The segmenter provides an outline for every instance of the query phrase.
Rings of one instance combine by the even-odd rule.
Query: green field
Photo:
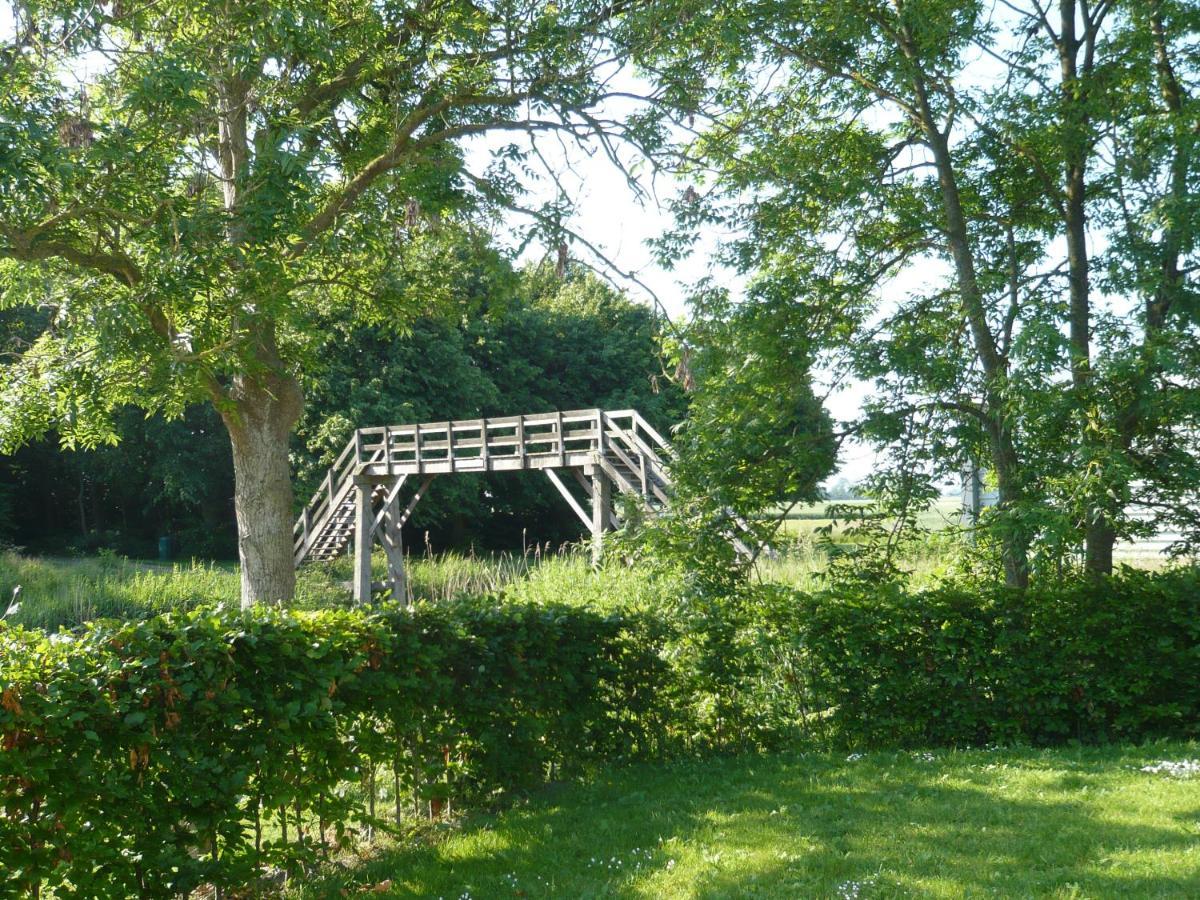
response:
[[[869,505],[864,501],[847,501],[843,502],[823,502],[797,507],[789,512],[782,528],[783,534],[800,537],[813,534],[820,528],[834,525],[833,536],[839,535],[843,531],[846,524],[845,520],[831,518],[831,507],[852,505],[857,506]],[[940,531],[960,523],[961,501],[958,497],[944,497],[935,501],[918,515],[917,523],[920,528],[930,531]]]
[[[0,551],[0,604],[20,585],[20,608],[9,621],[47,629],[68,628],[99,618],[142,618],[165,611],[188,609],[201,604],[239,604],[240,582],[235,564],[196,561],[167,564],[108,556],[81,558],[38,558]],[[597,572],[592,568],[587,547],[558,553],[482,556],[455,554],[409,558],[410,588],[413,599],[439,602],[456,596],[494,593],[503,589],[517,600],[571,602],[602,608],[651,609],[676,595],[675,587],[649,575],[645,570],[616,561]],[[300,568],[294,606],[305,609],[350,604],[350,561],[344,558],[332,562],[308,564]],[[777,558],[759,558],[756,577],[809,590],[823,586],[820,576],[828,564],[824,549],[805,540]],[[924,583],[946,572],[948,559],[933,550],[905,561],[916,583]],[[375,578],[382,581],[387,571],[382,553],[374,559]]]
[[[476,817],[379,849],[367,860],[341,859],[336,873],[306,885],[294,896],[325,899],[372,889],[391,897],[865,898],[886,897],[1200,897],[1200,772],[1191,778],[1141,771],[1142,767],[1200,757],[1200,746],[1175,743],[1136,748],[796,755],[738,758],[619,769],[585,784],[546,788],[525,806],[497,815]]]

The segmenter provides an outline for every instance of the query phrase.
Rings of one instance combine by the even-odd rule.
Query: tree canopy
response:
[[[553,266],[543,265],[477,282],[491,287],[477,298],[492,306],[457,317],[426,315],[407,322],[402,334],[392,327],[328,320],[318,362],[302,373],[307,406],[290,444],[293,468],[301,497],[313,490],[356,426],[394,424],[589,407],[636,408],[665,434],[684,416],[683,391],[662,376],[657,321],[648,308],[619,294],[589,273],[573,269],[560,279]],[[0,540],[38,551],[109,549],[136,556],[153,555],[159,536],[170,535],[178,555],[224,558],[237,551],[232,515],[233,475],[227,439],[212,406],[198,405],[171,421],[129,407],[115,418],[120,444],[87,450],[61,451],[51,436],[0,460]],[[491,478],[469,475],[435,481],[429,498],[418,507],[409,530],[409,545],[419,551],[427,530],[435,548],[521,549],[522,543],[575,540],[579,533],[578,520],[540,473],[509,473]],[[0,313],[0,347],[19,340],[23,331],[12,313]]]

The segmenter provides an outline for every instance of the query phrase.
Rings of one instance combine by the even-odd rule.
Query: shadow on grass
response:
[[[1154,782],[1150,793],[1140,790],[1139,773],[1113,762],[974,754],[924,760],[919,756],[879,754],[853,761],[828,757],[752,757],[620,770],[595,782],[535,797],[528,807],[468,822],[441,841],[391,849],[343,874],[307,885],[300,893],[308,898],[338,896],[390,880],[385,896],[466,898],[517,897],[869,897],[924,896],[1197,897],[1200,891],[1196,862],[1200,846],[1200,784]]]

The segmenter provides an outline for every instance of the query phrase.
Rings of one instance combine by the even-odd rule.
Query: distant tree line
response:
[[[517,271],[491,256],[487,271],[477,265],[470,315],[429,315],[405,322],[403,331],[386,322],[349,324],[332,317],[320,325],[327,333],[319,364],[306,374],[307,407],[292,441],[291,455],[297,478],[297,503],[307,498],[356,427],[601,406],[638,408],[662,431],[677,423],[684,411],[683,392],[662,376],[655,314],[582,270],[559,274],[552,265]],[[228,440],[214,408],[197,404],[173,421],[129,407],[117,419],[118,444],[71,451],[61,447],[57,433],[0,459],[0,542],[46,553],[93,552],[104,548],[139,557],[156,554],[158,539],[168,535],[178,556],[236,558],[232,463]],[[515,473],[496,476],[463,475],[438,480],[414,516],[407,541],[420,553],[427,538],[435,549],[520,549],[522,545],[573,540],[581,533],[579,523],[541,473]],[[0,346],[9,352],[46,325],[27,312],[0,311]]]

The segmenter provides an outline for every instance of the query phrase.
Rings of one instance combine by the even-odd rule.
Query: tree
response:
[[[684,2],[647,62],[679,87],[685,109],[710,117],[686,150],[684,168],[705,190],[690,189],[679,202],[682,232],[662,243],[668,257],[687,250],[687,230],[702,222],[721,221],[733,234],[723,258],[753,278],[780,318],[808,309],[814,348],[837,378],[853,375],[874,382],[878,392],[852,430],[895,450],[894,463],[919,474],[913,489],[980,459],[995,475],[1000,501],[986,524],[997,540],[1007,582],[1023,586],[1041,554],[1086,541],[1089,570],[1108,572],[1115,538],[1141,527],[1126,512],[1137,477],[1156,487],[1168,515],[1184,509],[1183,492],[1195,490],[1196,210],[1195,106],[1186,87],[1197,79],[1195,6],[1158,1],[977,4],[955,0],[811,3],[749,2],[728,6],[716,18]]]
[[[457,308],[396,323],[367,324],[333,315],[320,321],[324,342],[301,374],[307,403],[290,443],[293,477],[302,497],[314,489],[357,425],[423,422],[591,407],[639,409],[664,434],[683,417],[683,393],[664,377],[657,339],[662,324],[652,312],[573,264],[561,278],[550,264],[516,271],[483,234],[452,230],[443,238],[457,243],[454,279],[464,303]],[[134,556],[154,555],[159,536],[171,534],[181,555],[226,558],[237,550],[233,515],[233,477],[228,438],[212,405],[196,405],[171,422],[130,407],[113,415],[118,445],[64,452],[53,434],[0,459],[0,538],[42,553],[106,548]],[[526,536],[530,543],[573,540],[581,533],[578,519],[540,472],[439,479],[412,519],[413,532],[430,531],[435,547],[520,548]],[[46,327],[40,317],[16,310],[0,313],[0,366],[10,346],[17,354]]]
[[[791,316],[778,316],[776,307],[753,288],[743,303],[734,303],[727,290],[709,282],[693,297],[693,315],[682,342],[672,348],[678,359],[677,379],[689,390],[687,415],[674,434],[678,457],[670,464],[675,487],[670,511],[643,534],[653,551],[672,563],[680,563],[702,596],[727,597],[751,572],[760,554],[770,545],[789,511],[797,504],[820,500],[820,482],[835,469],[837,445],[830,417],[812,389],[810,323],[801,306],[793,304]]]
[[[12,33],[0,53],[0,276],[3,304],[51,307],[50,326],[4,375],[0,429],[7,447],[55,428],[69,447],[113,441],[112,411],[129,404],[174,416],[199,399],[214,405],[232,445],[243,603],[289,598],[294,589],[290,533],[293,504],[287,440],[304,407],[299,374],[320,342],[316,322],[331,315],[378,321],[403,317],[455,296],[439,219],[485,212],[490,203],[518,194],[523,151],[505,148],[484,174],[468,172],[461,142],[474,134],[559,130],[577,136],[607,127],[591,110],[603,98],[619,8],[608,2],[573,0],[552,4],[522,0],[482,5],[462,0],[321,3],[271,0],[104,4],[55,1],[14,4]]]

